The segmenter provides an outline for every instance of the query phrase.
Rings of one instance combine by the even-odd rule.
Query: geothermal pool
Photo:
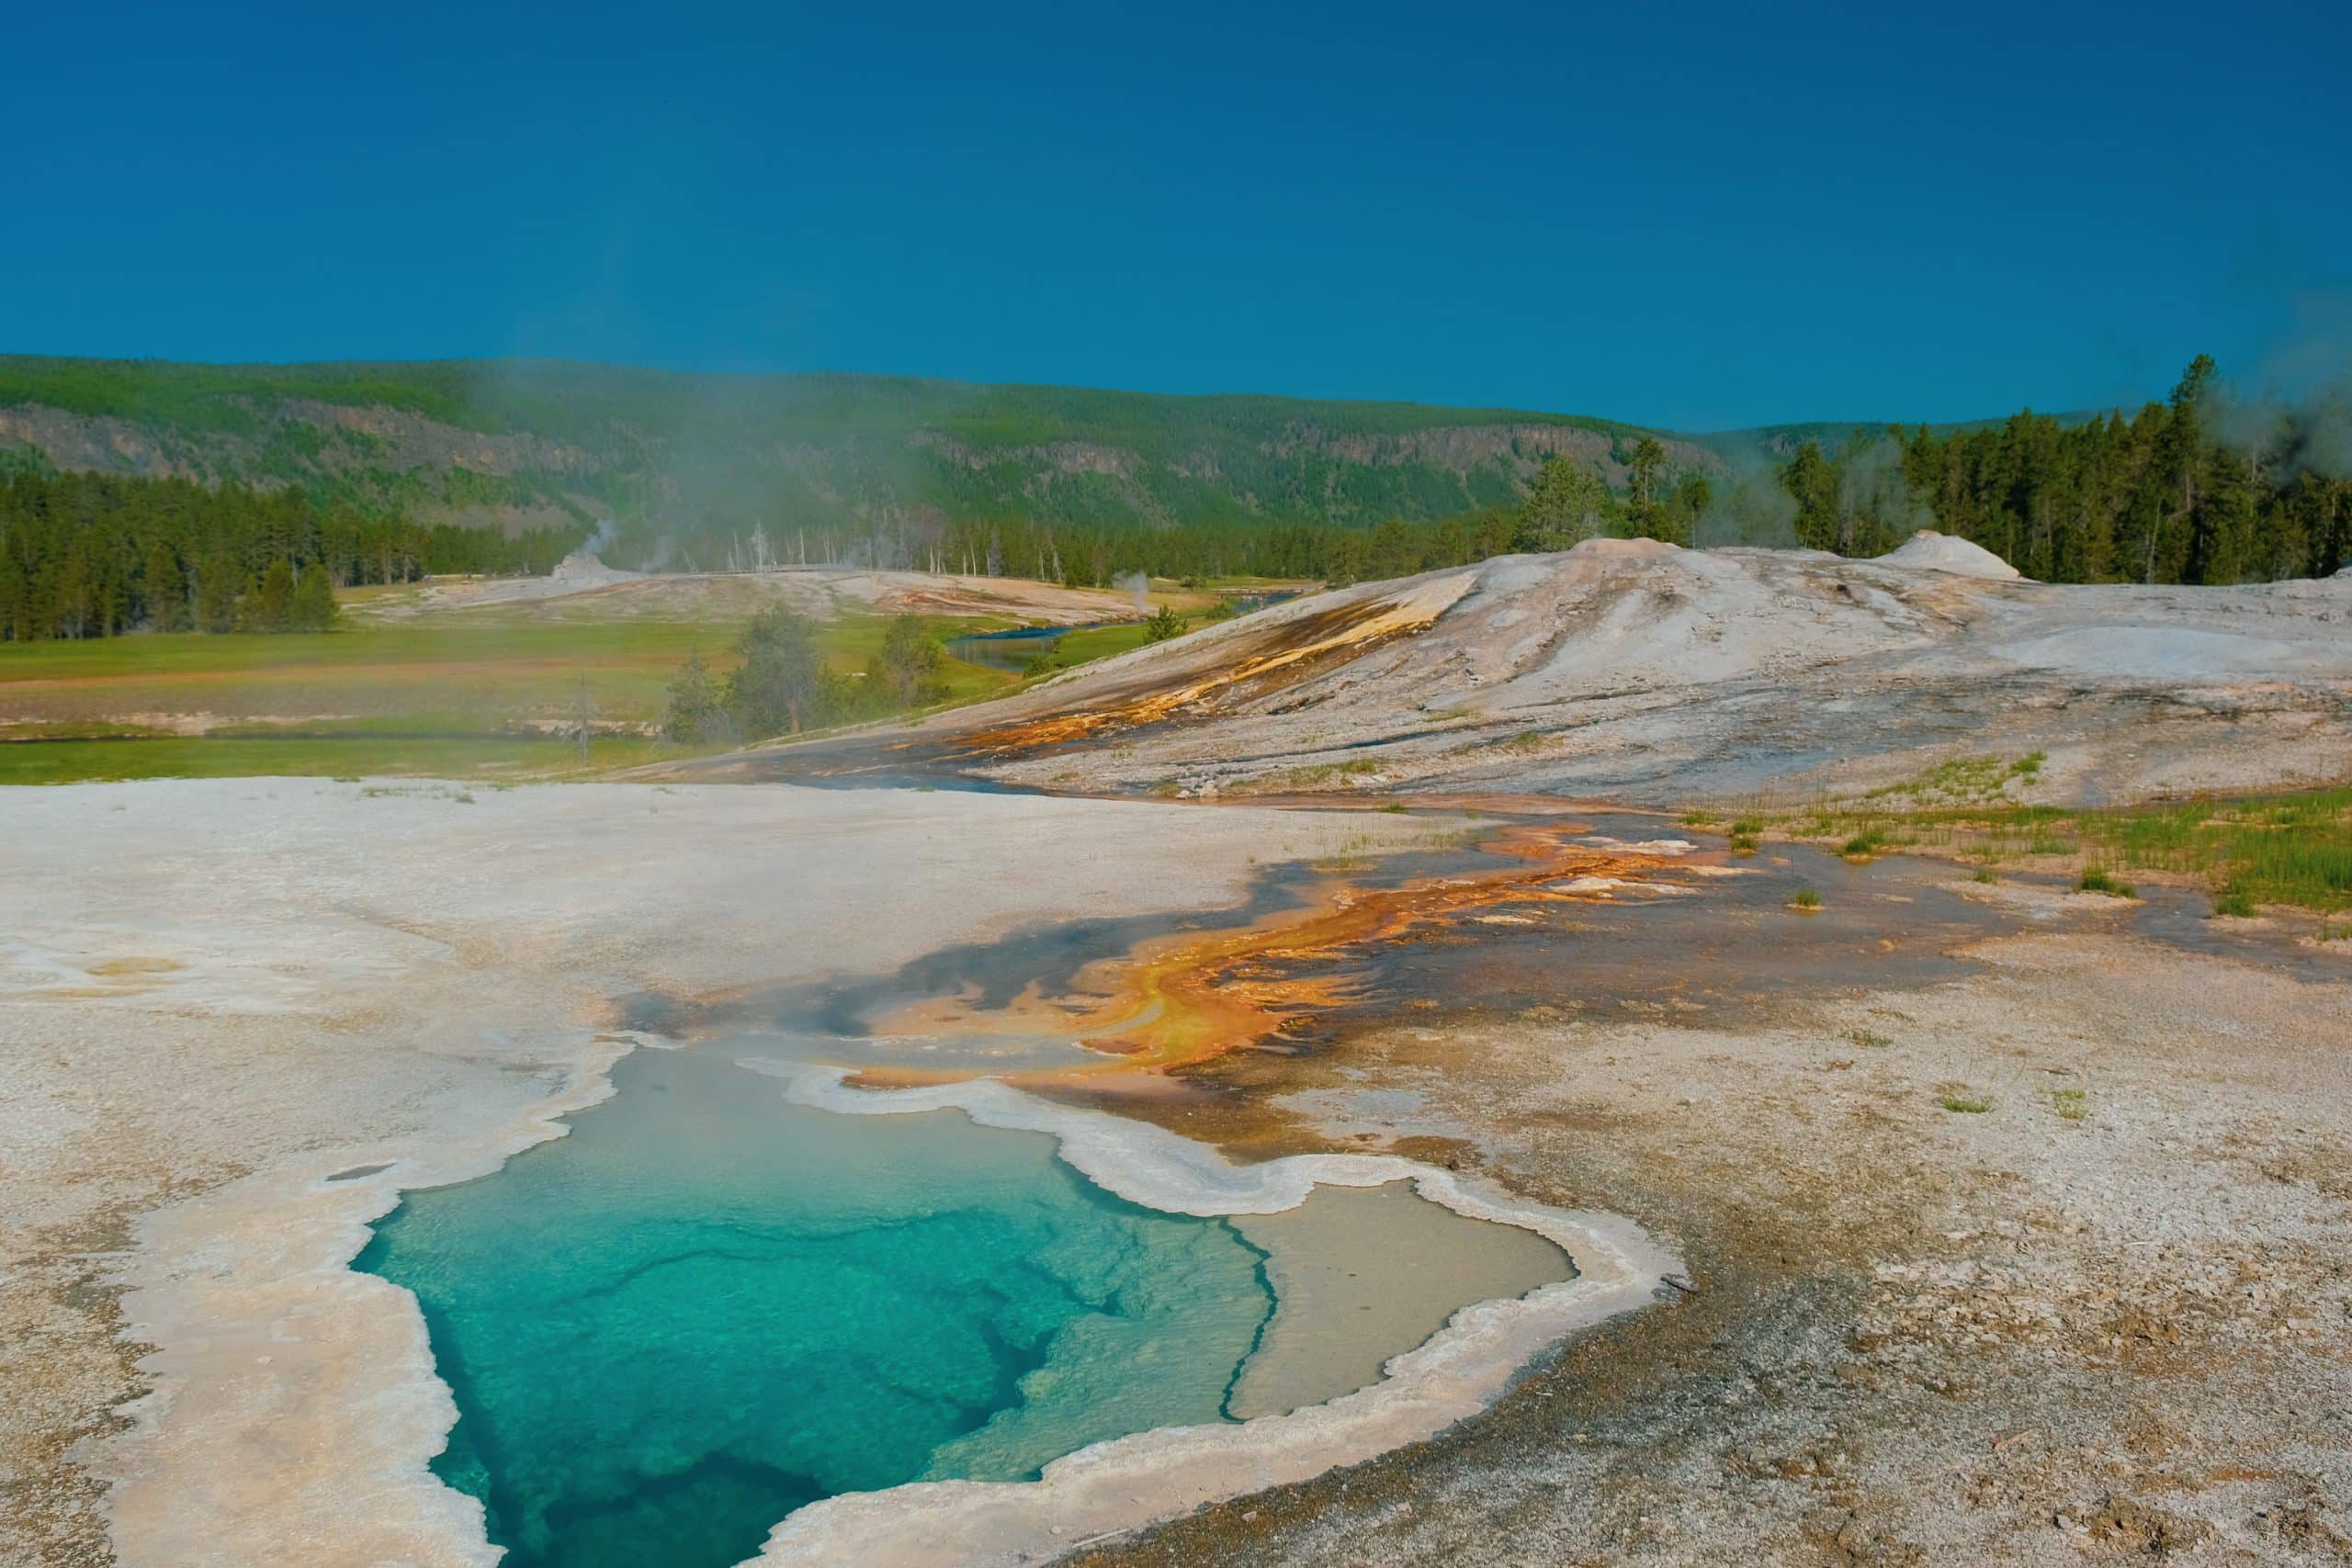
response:
[[[1425,1341],[1468,1303],[1517,1296],[1575,1273],[1565,1252],[1529,1229],[1468,1218],[1419,1197],[1408,1185],[1317,1189],[1283,1213],[1206,1218],[1145,1208],[1103,1190],[1058,1156],[1051,1135],[979,1125],[959,1110],[856,1116],[787,1101],[782,1083],[738,1065],[741,1038],[718,1047],[634,1053],[616,1068],[614,1098],[571,1118],[571,1132],[472,1183],[410,1191],[356,1264],[413,1291],[460,1416],[436,1472],[480,1501],[510,1568],[722,1568],[754,1555],[774,1524],[820,1498],[933,1479],[1022,1480],[1086,1444],[1163,1426],[1230,1423],[1324,1402],[1375,1381],[1384,1360]]]

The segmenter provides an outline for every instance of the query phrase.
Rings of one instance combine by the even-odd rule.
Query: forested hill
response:
[[[761,528],[761,547],[841,557],[853,549],[913,558],[941,529],[1005,519],[1094,534],[1178,525],[1362,525],[1451,517],[1519,502],[1547,457],[1565,457],[1622,488],[1638,429],[1603,420],[1542,413],[1250,396],[1175,396],[1043,387],[993,387],[861,375],[718,377],[561,363],[494,361],[234,367],[0,356],[0,471],[82,471],[302,489],[314,502],[367,514],[520,527],[617,522],[619,565],[668,564],[672,555],[718,566]],[[1668,437],[1667,473],[1721,473],[1724,458],[1708,445]]]

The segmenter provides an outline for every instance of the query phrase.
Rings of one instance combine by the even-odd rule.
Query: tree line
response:
[[[291,632],[324,630],[335,621],[334,588],[368,583],[400,582],[445,572],[546,572],[581,539],[582,529],[539,529],[510,536],[494,528],[420,524],[401,515],[366,516],[345,506],[316,507],[300,491],[87,474],[17,474],[0,480],[0,641],[107,637],[132,631]]]
[[[1923,525],[1973,541],[2043,581],[2224,583],[2334,573],[2352,560],[2352,408],[2267,409],[2229,398],[2210,357],[2199,356],[2165,400],[2083,420],[2022,412],[2003,422],[1942,431],[1893,426],[1797,444],[1783,461],[1733,479],[1669,466],[1668,449],[1653,436],[1622,436],[1612,453],[1626,482],[1612,487],[1598,464],[1553,457],[1517,500],[1449,516],[1357,524],[1235,516],[1173,524],[1055,522],[1030,515],[952,516],[893,510],[850,525],[752,525],[718,561],[670,560],[676,565],[865,564],[1107,586],[1136,574],[1193,581],[1229,577],[1312,579],[1340,584],[1457,566],[1509,552],[1556,550],[1592,536],[1653,536],[1673,543],[1791,543],[1856,557],[1881,554]],[[334,589],[455,572],[544,573],[588,535],[583,526],[514,533],[315,504],[300,491],[78,474],[0,477],[0,640],[113,636],[128,631],[311,630],[332,623]]]
[[[1422,521],[1393,517],[1371,526],[1242,519],[1157,525],[1078,526],[1012,515],[966,521],[892,517],[864,535],[792,530],[773,538],[763,532],[736,553],[737,561],[853,562],[976,575],[1031,577],[1074,586],[1108,586],[1136,574],[1195,581],[1231,576],[1319,580],[1336,585],[1408,575],[1517,551],[1554,551],[1595,536],[1651,536],[1686,545],[1714,502],[1713,481],[1702,471],[1669,472],[1665,445],[1646,434],[1628,444],[1624,462],[1629,482],[1622,491],[1608,485],[1599,463],[1551,457],[1520,502]]]
[[[2352,561],[2352,478],[2345,474],[2343,433],[2352,425],[2352,412],[2341,407],[2286,408],[2237,403],[2222,390],[2212,359],[2198,355],[2165,400],[2073,423],[2027,411],[1998,423],[1937,434],[1925,427],[1855,433],[1831,452],[1814,440],[1800,445],[1778,475],[1793,506],[1795,543],[1851,557],[1881,554],[1923,525],[1977,543],[2034,579],[2050,581],[2223,584],[2332,574]]]

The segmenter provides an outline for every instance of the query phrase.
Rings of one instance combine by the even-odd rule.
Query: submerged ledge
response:
[[[1145,1207],[1204,1217],[1280,1213],[1301,1205],[1315,1186],[1375,1187],[1409,1179],[1420,1196],[1465,1216],[1531,1229],[1567,1252],[1578,1276],[1511,1300],[1487,1301],[1461,1309],[1431,1339],[1386,1361],[1380,1382],[1327,1403],[1236,1425],[1160,1428],[1093,1445],[1048,1463],[1035,1482],[925,1482],[830,1498],[795,1512],[774,1529],[756,1562],[766,1564],[875,1563],[901,1568],[956,1568],[1042,1562],[1083,1543],[1173,1518],[1204,1505],[1302,1480],[1427,1438],[1490,1404],[1531,1358],[1568,1335],[1650,1302],[1680,1259],[1626,1218],[1523,1201],[1489,1184],[1392,1155],[1304,1155],[1236,1167],[1214,1148],[1152,1125],[1048,1102],[989,1078],[886,1092],[849,1088],[847,1068],[744,1057],[738,1065],[783,1081],[787,1100],[838,1112],[877,1116],[958,1109],[981,1125],[1051,1134],[1063,1160],[1106,1191]]]

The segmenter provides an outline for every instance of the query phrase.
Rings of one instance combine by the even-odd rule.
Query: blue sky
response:
[[[2246,382],[2344,347],[2352,268],[2352,5],[1640,7],[866,6],[24,7],[11,19],[0,123],[11,158],[0,235],[0,351],[232,360],[539,355],[713,370],[847,369],[1187,391],[1251,390],[1577,411],[1691,429],[1801,419],[1953,418],[2158,396],[2200,349]]]

